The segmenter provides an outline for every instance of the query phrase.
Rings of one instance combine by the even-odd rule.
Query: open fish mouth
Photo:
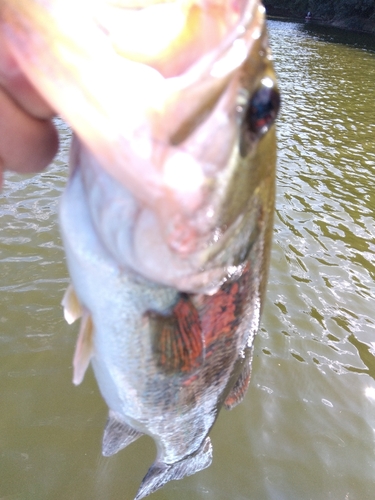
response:
[[[90,363],[110,412],[103,437],[103,455],[111,456],[146,433],[156,441],[158,455],[138,490],[137,500],[153,492],[172,479],[180,479],[211,465],[212,446],[208,435],[222,406],[229,409],[242,401],[250,380],[253,341],[259,326],[266,285],[272,236],[276,151],[274,125],[280,102],[264,21],[264,8],[258,0],[142,0],[0,0],[0,25],[16,60],[43,97],[70,123],[75,133],[71,151],[69,183],[61,201],[60,224],[72,283],[63,300],[65,317],[69,323],[82,318],[74,359],[74,384],[80,384]]]

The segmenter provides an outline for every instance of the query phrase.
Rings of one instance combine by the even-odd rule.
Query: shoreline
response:
[[[324,25],[346,30],[348,31],[365,33],[370,34],[375,34],[375,19],[367,18],[368,19],[357,17],[359,16],[337,19],[334,18],[329,20],[322,18],[312,16],[311,20],[308,21],[313,24]],[[286,9],[267,7],[266,16],[270,18],[293,19],[300,21],[305,21],[306,19],[305,15]]]

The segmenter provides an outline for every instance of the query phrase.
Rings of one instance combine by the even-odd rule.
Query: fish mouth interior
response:
[[[177,76],[183,73],[195,62],[205,54],[217,47],[221,42],[239,22],[249,0],[241,0],[237,2],[230,2],[222,0],[187,0],[183,1],[173,0],[108,0],[99,4],[96,16],[96,23],[109,38],[116,52],[122,56],[132,60],[144,63],[156,69],[165,77]]]

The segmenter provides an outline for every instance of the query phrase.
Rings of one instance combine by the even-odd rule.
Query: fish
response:
[[[264,7],[256,0],[0,0],[0,27],[16,61],[47,102],[70,124],[74,132],[71,148],[69,180],[60,204],[60,224],[71,282],[63,299],[65,319],[70,323],[81,320],[73,363],[73,382],[80,385],[90,364],[93,369],[100,391],[109,408],[102,444],[102,455],[110,457],[144,435],[152,436],[157,448],[156,458],[142,481],[135,499],[140,500],[173,480],[185,478],[212,464],[212,446],[209,434],[222,407],[231,409],[242,401],[250,382],[254,339],[259,328],[267,281],[273,226],[276,154],[275,122],[281,102],[267,37]]]

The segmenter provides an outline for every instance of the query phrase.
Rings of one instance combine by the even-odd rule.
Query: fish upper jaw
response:
[[[235,26],[248,8],[248,0],[233,1],[221,0],[184,0],[180,1],[144,0],[115,2],[111,1],[98,2],[94,10],[94,17],[98,26],[108,37],[115,50],[125,58],[141,62],[155,68],[165,77],[173,77],[183,73],[205,54],[215,49]]]

